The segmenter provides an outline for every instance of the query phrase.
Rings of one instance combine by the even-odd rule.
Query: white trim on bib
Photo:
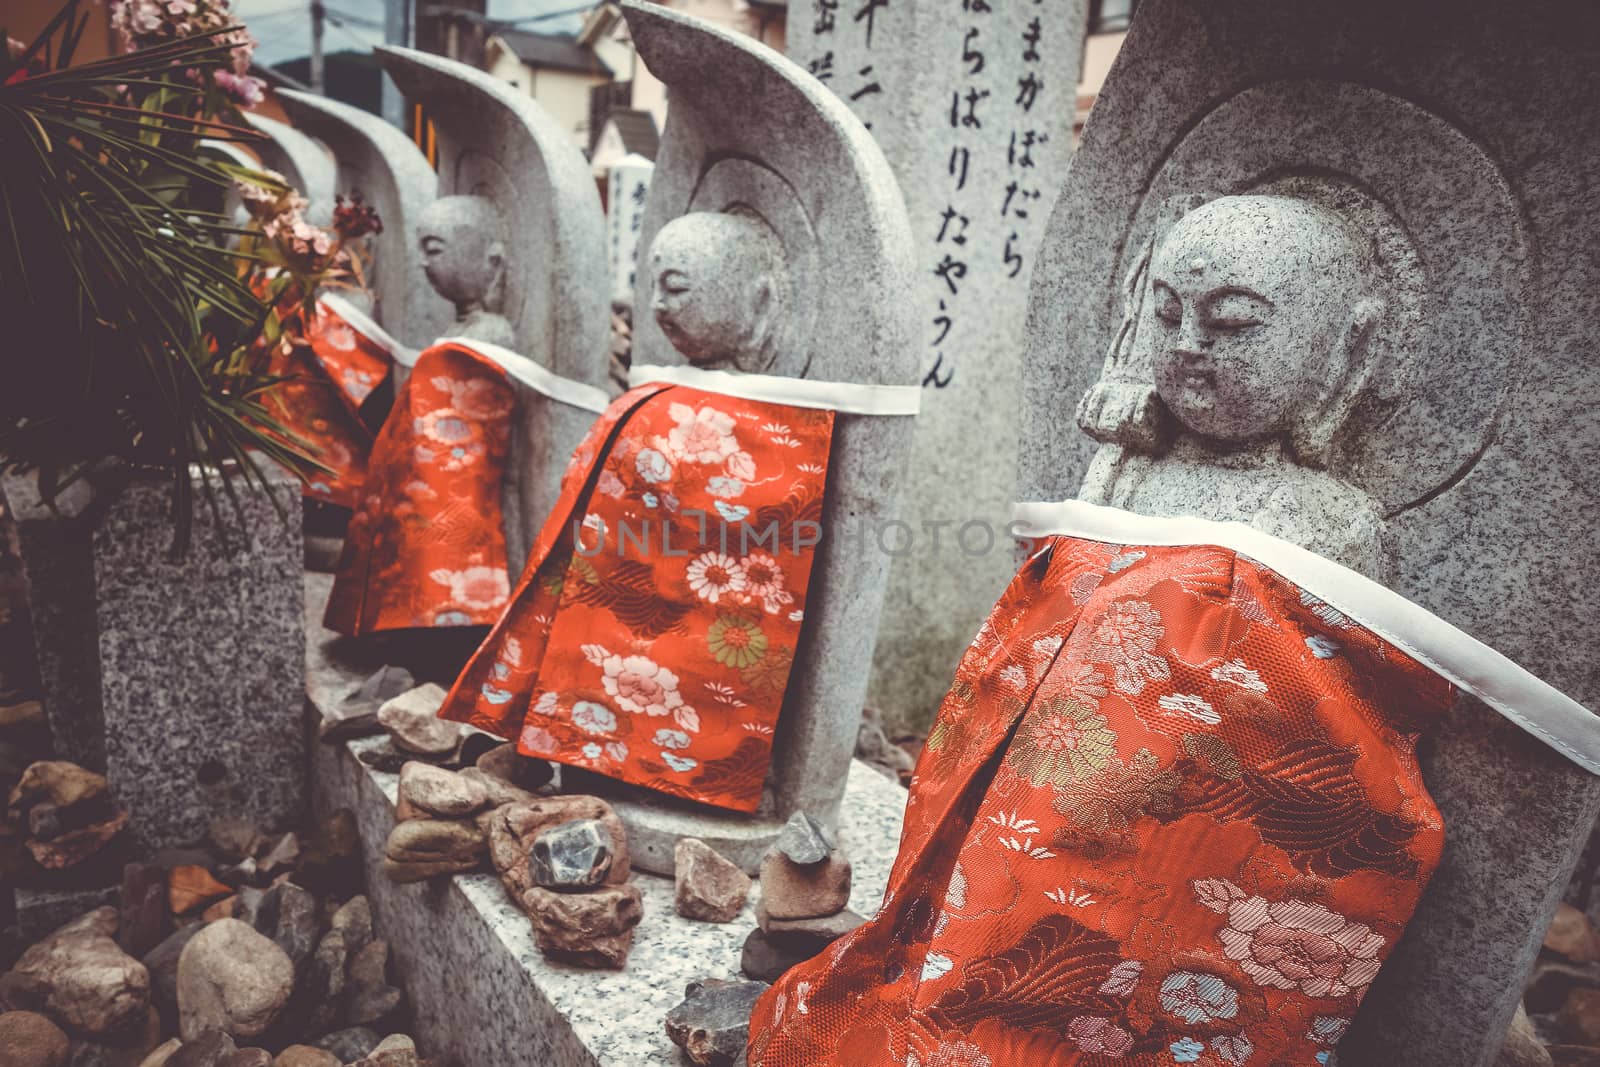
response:
[[[913,385],[898,386],[819,381],[779,376],[712,370],[686,365],[666,366],[646,364],[632,367],[629,373],[629,387],[655,383],[681,385],[736,398],[853,414],[893,416],[916,415],[920,409],[921,387]]]

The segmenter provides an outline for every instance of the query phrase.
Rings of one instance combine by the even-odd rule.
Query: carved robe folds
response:
[[[822,507],[834,412],[720,393],[685,385],[654,383],[635,388],[611,404],[573,456],[557,507],[541,530],[509,609],[459,677],[440,714],[519,741],[520,751],[709,804],[749,812],[759,806],[776,724],[800,634]]]
[[[1588,713],[1443,623],[1357,575],[1251,530],[1247,536],[1314,561],[1318,592],[1331,597],[1364,582],[1354,615],[1312,594],[1268,553],[1218,537],[1243,527],[1144,519],[1077,503],[1061,507],[1094,531],[1048,538],[1018,573],[965,655],[916,771],[900,851],[879,916],[776,983],[755,1009],[748,1057],[752,1067],[953,1067],[1317,1063],[1334,1047],[1413,912],[1443,850],[1444,826],[1414,759],[1417,735],[1449,707],[1454,688],[1419,659],[1449,674],[1452,662],[1509,715],[1551,726],[1556,737]],[[1592,722],[1582,743],[1563,749],[1592,767],[1596,746]],[[1385,638],[1356,619],[1400,619]]]

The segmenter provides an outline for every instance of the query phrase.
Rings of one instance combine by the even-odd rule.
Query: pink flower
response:
[[[429,575],[433,580],[449,587],[452,601],[471,610],[487,610],[503,604],[509,596],[509,584],[507,572],[502,568],[487,566],[472,566],[459,571],[444,569],[435,570]]]
[[[741,451],[734,454],[727,459],[725,466],[727,473],[734,478],[747,482],[754,480],[756,473],[756,466],[753,458],[749,453]]]
[[[604,675],[602,682],[605,689],[624,711],[655,716],[667,715],[683,704],[678,688],[678,676],[647,657],[639,655],[621,656],[613,654],[605,657],[601,664]]]
[[[668,434],[667,447],[671,454],[685,460],[702,464],[722,463],[740,450],[732,431],[735,425],[732,417],[711,407],[702,407],[697,410],[682,404],[673,404],[668,411],[678,424]]]
[[[1321,904],[1297,900],[1269,901],[1262,897],[1245,895],[1239,888],[1221,879],[1194,882],[1195,894],[1203,906],[1226,913],[1229,923],[1217,935],[1228,957],[1259,985],[1286,990],[1297,989],[1311,997],[1342,997],[1359,992],[1373,981],[1381,964],[1379,955],[1387,941],[1363,923],[1351,921]]]
[[[1096,1016],[1079,1016],[1070,1021],[1067,1036],[1085,1052],[1102,1054],[1112,1058],[1121,1057],[1132,1049],[1133,1039],[1129,1032],[1115,1025],[1110,1019]]]

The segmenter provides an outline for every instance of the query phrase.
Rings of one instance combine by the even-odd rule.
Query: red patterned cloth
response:
[[[1421,779],[1414,752],[1418,732],[1450,705],[1452,685],[1277,573],[1226,548],[1116,545],[1056,536],[1019,571],[963,659],[916,770],[899,854],[880,914],[817,958],[790,970],[757,1004],[750,1033],[750,1067],[1229,1067],[1324,1063],[1415,908],[1443,849],[1444,824]]]
[[[456,682],[440,714],[518,741],[520,751],[720,807],[752,812],[759,805],[775,728],[799,637],[823,497],[833,418],[832,411],[733,397],[678,384],[637,387],[612,403],[574,454],[557,507],[542,529],[510,606]],[[584,539],[574,552],[575,529]]]
[[[311,455],[330,470],[313,474],[303,486],[303,496],[353,508],[358,503],[374,438],[358,416],[361,404],[389,373],[392,358],[386,348],[356,329],[321,303],[308,331],[308,344],[272,348],[267,373],[287,378],[265,394],[264,403],[276,419],[309,446]]]
[[[459,343],[443,342],[424,351],[417,360],[374,444],[367,477],[350,524],[323,623],[337,632],[353,635],[404,628],[486,625],[495,621],[506,605],[509,589],[501,500],[515,397],[505,373],[490,360]]]

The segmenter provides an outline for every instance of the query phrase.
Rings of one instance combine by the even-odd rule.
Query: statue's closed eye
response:
[[[1180,324],[1182,315],[1182,304],[1174,291],[1163,283],[1158,281],[1154,284],[1155,308],[1155,314],[1164,324],[1175,327]]]
[[[1228,329],[1242,329],[1262,324],[1272,307],[1271,302],[1256,294],[1242,290],[1228,290],[1211,298],[1206,305],[1207,324],[1215,328]]]

